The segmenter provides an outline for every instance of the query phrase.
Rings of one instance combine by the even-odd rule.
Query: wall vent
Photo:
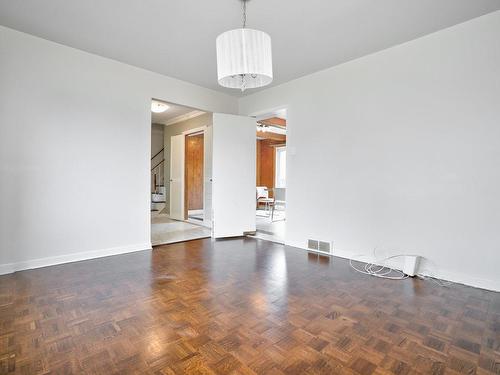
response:
[[[315,250],[319,250],[319,242],[318,240],[308,239],[308,249]]]
[[[318,252],[327,254],[331,254],[333,253],[333,249],[332,242],[318,240],[312,239],[308,239],[307,246],[308,249],[311,250]]]
[[[325,252],[330,254],[332,252],[331,249],[331,242],[319,241],[319,246],[318,250],[322,252]]]

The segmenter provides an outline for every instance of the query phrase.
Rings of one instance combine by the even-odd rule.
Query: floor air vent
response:
[[[312,239],[308,239],[307,246],[308,249],[310,250],[328,254],[332,254],[333,253],[333,249],[332,244],[331,242],[316,240]]]
[[[319,250],[319,242],[320,241],[316,240],[309,239],[308,242],[308,249],[315,250]]]
[[[319,241],[319,246],[318,250],[322,252],[331,253],[331,243],[329,242]]]

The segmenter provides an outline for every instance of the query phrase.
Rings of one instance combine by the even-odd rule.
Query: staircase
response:
[[[157,211],[161,210],[165,206],[166,200],[166,190],[165,186],[161,185],[160,184],[157,188],[157,192],[155,192],[151,193],[151,211]]]
[[[161,210],[165,206],[166,200],[166,189],[164,183],[164,148],[163,148],[151,158],[151,166],[152,164],[151,173],[151,211],[157,211]]]

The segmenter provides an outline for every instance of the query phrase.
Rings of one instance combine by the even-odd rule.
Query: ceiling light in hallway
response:
[[[151,111],[155,113],[161,113],[166,111],[169,107],[168,105],[162,102],[157,101],[153,100],[151,104]]]

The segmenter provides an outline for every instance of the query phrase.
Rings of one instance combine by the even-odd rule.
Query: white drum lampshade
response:
[[[243,91],[248,88],[255,88],[265,86],[272,82],[273,78],[272,65],[272,61],[271,38],[267,33],[257,30],[245,28],[230,30],[219,35],[216,40],[218,82],[221,86],[231,88],[237,88]]]

